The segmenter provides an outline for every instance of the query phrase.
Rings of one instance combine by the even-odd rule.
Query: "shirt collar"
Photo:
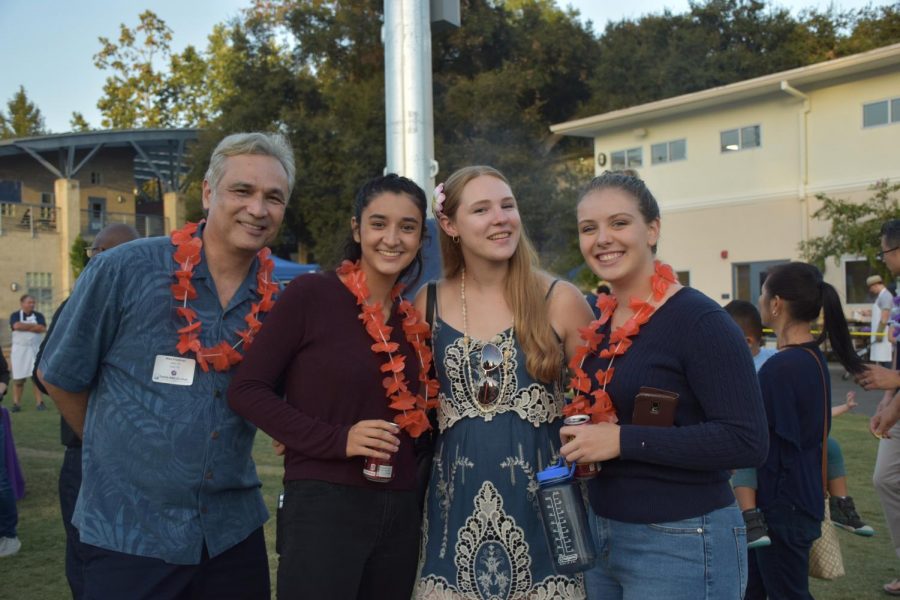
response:
[[[259,267],[259,260],[255,257],[251,264],[247,275],[229,304],[229,307],[234,306],[236,302],[241,302],[248,299],[255,300],[260,296],[256,292],[256,278]],[[208,266],[207,259],[205,255],[205,249],[201,248],[201,259],[199,264],[195,266],[192,279],[196,281],[211,279],[211,275]],[[194,237],[201,236],[207,224],[201,223]]]

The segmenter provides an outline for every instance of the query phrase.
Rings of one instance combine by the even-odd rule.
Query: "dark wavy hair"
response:
[[[839,296],[833,286],[823,280],[822,273],[815,266],[800,262],[792,262],[771,267],[765,280],[764,287],[770,297],[778,296],[785,301],[787,314],[794,320],[810,323],[818,319],[819,315],[823,313],[823,330],[817,341],[821,344],[827,338],[835,355],[848,372],[856,374],[863,370],[864,364],[854,349]]]
[[[423,269],[422,248],[427,237],[426,215],[427,203],[425,192],[413,181],[405,177],[390,173],[385,175],[376,177],[368,181],[359,188],[354,199],[353,215],[359,225],[362,221],[362,212],[375,198],[385,193],[403,194],[410,198],[419,210],[422,221],[420,233],[420,240],[421,244],[412,263],[403,270],[398,277],[398,281],[403,281],[413,287],[420,277]],[[344,245],[343,259],[355,262],[361,258],[362,252],[360,243],[355,241],[351,231]]]

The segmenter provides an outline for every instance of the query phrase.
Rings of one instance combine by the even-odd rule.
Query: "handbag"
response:
[[[826,580],[832,580],[845,575],[845,572],[841,550],[835,526],[831,523],[829,504],[826,499],[824,517],[821,527],[821,536],[813,542],[809,556],[809,576]]]
[[[809,555],[809,576],[820,579],[832,580],[845,575],[842,554],[836,529],[831,520],[827,488],[827,422],[829,406],[824,370],[823,366],[813,351],[808,348],[803,348],[813,356],[819,368],[825,393],[825,407],[823,429],[822,452],[822,472],[823,490],[825,501],[824,517],[821,526],[821,536],[813,542]]]

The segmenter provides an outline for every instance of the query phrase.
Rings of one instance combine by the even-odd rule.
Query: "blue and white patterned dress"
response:
[[[478,364],[483,341],[470,340],[467,349],[462,334],[437,317],[434,341],[435,361],[440,382],[439,435],[427,494],[416,599],[584,599],[583,579],[556,575],[540,521],[535,474],[557,459],[563,402],[562,386],[538,383],[528,373],[522,351],[511,328],[491,339],[504,353],[503,365],[491,374],[502,389],[491,410],[483,410],[474,400],[474,388],[482,373]]]

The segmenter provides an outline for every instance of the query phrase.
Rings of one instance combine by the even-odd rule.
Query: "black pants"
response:
[[[284,504],[278,529],[283,535],[277,580],[278,597],[283,600],[310,599],[347,600],[409,600],[414,584],[418,551],[420,515],[415,491],[394,491],[341,485],[317,481],[303,480],[286,482]]]
[[[120,553],[84,544],[86,550],[85,577],[85,600],[268,600],[270,596],[270,578],[263,530],[261,526],[246,539],[218,556],[210,558],[204,545],[200,565],[174,565],[158,559]]]
[[[813,542],[820,536],[821,523],[795,507],[783,504],[778,504],[763,511],[765,516],[772,545],[755,549],[759,572],[765,589],[770,598],[781,600],[812,600],[808,584],[809,553]]]
[[[767,596],[758,567],[755,549],[748,549],[748,572],[747,585],[744,597],[744,600],[766,600]]]
[[[62,518],[66,534],[65,571],[67,580],[71,590],[73,600],[81,600],[84,596],[84,548],[80,541],[78,530],[71,522],[82,479],[81,458],[81,446],[66,447],[64,459],[59,478],[59,495]]]

